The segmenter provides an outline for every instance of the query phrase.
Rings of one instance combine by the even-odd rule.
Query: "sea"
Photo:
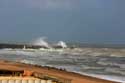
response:
[[[98,78],[110,80],[120,82],[122,83],[125,82],[125,49],[123,48],[119,49],[111,48],[93,48],[87,47],[83,48],[83,47],[81,48],[77,48],[69,49],[71,48],[63,49],[44,49],[40,50],[36,49],[7,49],[9,48],[0,49],[0,59],[5,60],[20,62],[30,64],[34,64],[36,65],[53,67],[60,69],[65,69],[66,71],[73,72]]]

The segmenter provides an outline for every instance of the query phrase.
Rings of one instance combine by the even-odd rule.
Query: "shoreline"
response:
[[[56,68],[49,67],[45,67],[41,66],[28,64],[16,62],[1,60],[0,61],[0,69],[11,70],[26,70],[30,71],[44,74],[50,76],[58,77],[60,78],[69,79],[73,81],[70,83],[119,83],[121,82],[110,81],[102,79],[101,79],[94,77],[85,75],[77,74],[79,73],[69,72],[65,70],[60,70]]]

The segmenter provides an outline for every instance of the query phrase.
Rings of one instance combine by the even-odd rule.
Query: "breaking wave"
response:
[[[47,41],[47,38],[45,37],[41,37],[39,38],[38,38],[31,42],[32,45],[36,45],[41,46],[48,48],[52,48],[53,46],[54,45],[53,44],[49,44]],[[56,47],[57,46],[64,48],[67,48],[68,47],[66,43],[63,41],[59,41],[58,43],[54,44]]]
[[[46,40],[46,37],[42,37],[38,38],[31,43],[33,45],[43,46],[46,47],[50,47],[50,46]]]

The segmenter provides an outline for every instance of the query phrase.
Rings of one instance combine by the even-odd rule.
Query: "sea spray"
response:
[[[41,37],[39,38],[38,38],[31,43],[34,45],[43,46],[49,48],[51,47],[46,40],[46,37]]]
[[[61,41],[60,40],[57,44],[57,45],[62,47],[63,48],[67,48],[67,46],[65,42]]]
[[[49,44],[46,39],[48,38],[44,37],[41,37],[39,38],[38,38],[31,42],[32,45],[36,45],[41,46],[48,48],[51,48],[55,46],[58,46],[62,48],[67,48],[68,47],[66,43],[64,41],[60,41],[54,44]]]

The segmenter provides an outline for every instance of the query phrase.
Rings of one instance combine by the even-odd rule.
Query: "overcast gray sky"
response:
[[[9,41],[14,42],[18,42],[29,41],[36,38],[44,36],[49,37],[47,38],[51,41],[65,40],[63,41],[78,42],[99,43],[120,43],[118,44],[124,43],[125,45],[125,4],[124,6],[125,0],[0,0],[0,42],[5,42]]]

